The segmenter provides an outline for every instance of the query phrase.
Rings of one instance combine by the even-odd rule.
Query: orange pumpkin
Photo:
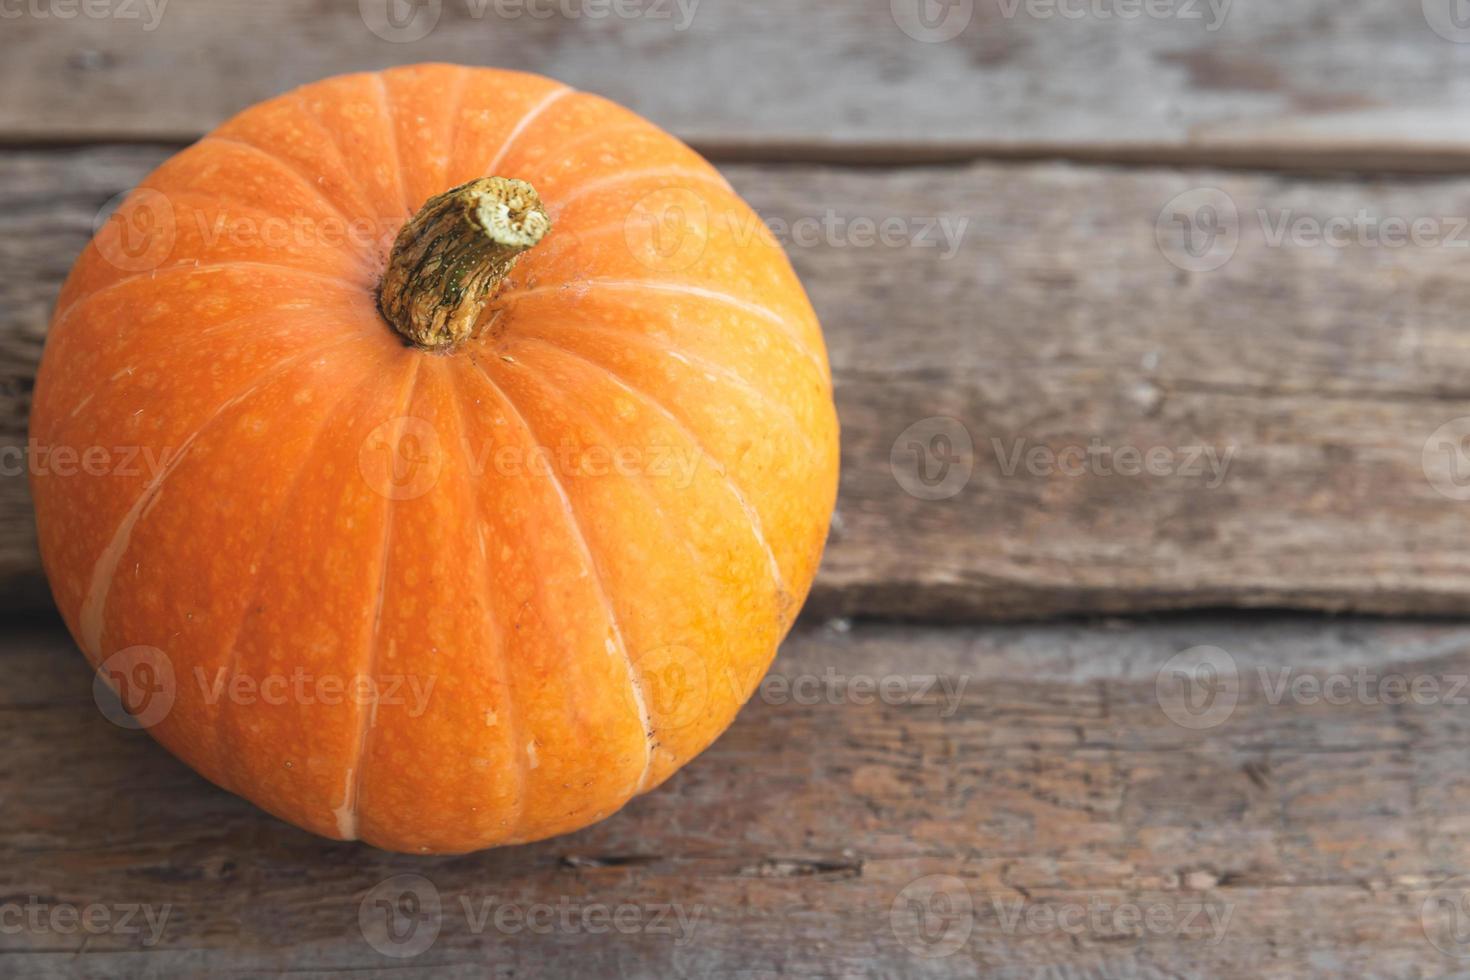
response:
[[[439,64],[328,79],[251,108],[165,163],[131,194],[81,256],[59,298],[34,396],[34,492],[44,563],[60,610],[87,658],[159,741],[210,780],[315,833],[404,851],[457,852],[548,837],[587,826],[664,781],[723,731],[761,678],[813,582],[835,497],[838,431],[821,328],[783,252],[711,165],[660,129],[612,103],[533,75]]]

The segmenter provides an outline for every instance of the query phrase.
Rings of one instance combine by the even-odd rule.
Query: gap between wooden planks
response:
[[[1302,180],[1273,175],[1033,164],[885,170],[729,165],[727,175],[780,234],[827,329],[844,432],[842,490],[826,561],[811,601],[814,613],[980,620],[1226,606],[1459,614],[1470,600],[1470,507],[1450,465],[1470,471],[1450,423],[1470,415],[1467,252],[1470,179]],[[99,147],[75,150],[5,151],[0,188],[0,256],[10,271],[0,289],[0,575],[9,609],[45,608],[21,453],[30,391],[54,295],[105,201],[134,184],[167,154],[161,147]],[[1409,247],[1274,238],[1288,222],[1354,219],[1427,219],[1441,240]],[[1169,202],[1221,204],[1220,192],[1235,210],[1238,244],[1224,266],[1205,272],[1187,252]],[[943,500],[922,482],[940,476],[937,433],[968,444],[951,470],[969,472]],[[1171,460],[1152,474],[1118,475],[1149,453]],[[871,230],[885,221],[898,233],[884,246]]]
[[[114,728],[91,703],[88,667],[59,629],[13,630],[0,639],[0,663],[14,681],[0,693],[0,729],[8,749],[0,766],[0,894],[76,904],[146,903],[172,910],[158,945],[142,948],[140,934],[0,933],[0,963],[46,975],[121,970],[417,969],[568,976],[755,973],[1025,977],[1061,965],[1096,974],[1301,976],[1436,975],[1457,963],[1428,940],[1420,910],[1446,879],[1470,870],[1467,692],[1452,685],[1470,676],[1470,627],[1419,622],[1382,623],[1255,616],[1073,626],[957,628],[862,625],[798,629],[731,731],[669,783],[598,826],[554,841],[460,857],[401,857],[311,837],[204,782],[141,733]],[[696,922],[686,939],[654,930],[598,935],[475,930],[486,903],[582,907],[600,902],[681,907]],[[359,907],[377,884],[399,873],[426,876],[442,899],[443,927],[431,951],[411,961],[386,961],[358,937]],[[1162,707],[1156,682],[1180,652],[1204,644],[1228,654],[1240,695],[1212,728],[1180,727]],[[915,882],[933,875],[973,904],[964,938],[947,957],[922,958],[892,925]],[[1046,925],[1063,909],[1162,909],[1152,930],[1107,917],[1069,929]],[[1351,697],[1323,699],[1298,679],[1349,678]],[[1391,678],[1439,684],[1434,699],[1404,697]]]
[[[254,102],[329,75],[432,60],[541,72],[627,105],[698,145],[738,153],[909,162],[917,156],[1074,154],[1093,159],[1207,163],[1224,159],[1267,167],[1345,167],[1437,170],[1470,166],[1463,58],[1470,32],[1454,26],[1451,0],[1340,2],[1333,0],[1171,0],[1143,5],[1094,0],[977,0],[925,7],[926,0],[632,0],[611,15],[612,5],[524,0],[440,0],[415,6],[409,19],[389,25],[384,2],[303,5],[284,0],[163,5],[141,0],[110,16],[16,16],[7,18],[0,70],[0,141],[192,139]]]

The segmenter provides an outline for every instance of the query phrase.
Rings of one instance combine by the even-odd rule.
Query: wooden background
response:
[[[1470,952],[1441,913],[1470,872],[1470,627],[1470,442],[1470,27],[1457,29],[1452,0],[1155,0],[934,0],[963,30],[943,41],[915,27],[919,0],[630,0],[621,17],[595,0],[446,0],[417,7],[434,28],[416,40],[383,25],[384,2],[30,0],[0,7],[0,588],[6,677],[0,708],[0,973],[92,976],[354,971],[443,976],[1442,976],[1470,968]],[[49,611],[24,481],[28,400],[55,293],[105,205],[179,147],[253,101],[332,73],[428,60],[532,69],[624,102],[706,151],[766,219],[835,229],[786,244],[826,327],[844,428],[842,490],[827,557],[807,612],[768,681],[725,738],[662,789],[594,829],[542,844],[458,858],[405,858],[309,838],[204,783],[140,733],[115,728],[95,708],[85,664]],[[441,901],[438,940],[415,957],[384,956],[360,926],[383,881],[421,874]],[[528,909],[634,906],[646,928],[606,933],[483,927],[485,903]],[[1196,728],[1168,685],[1181,652],[1203,647],[1226,669],[1233,709]],[[1209,254],[1191,255],[1179,217],[1205,222],[1205,203],[1227,231]],[[942,472],[911,448],[944,433],[954,454],[942,500],[922,480]],[[92,931],[23,915],[95,905],[117,926]],[[1064,473],[1027,454],[1093,445],[1107,462]],[[901,222],[903,242],[863,245],[861,220]],[[140,911],[126,928],[114,921],[133,905],[169,914],[156,943]],[[1155,472],[1117,473],[1130,450],[1170,461]],[[1311,682],[1350,681],[1348,698],[1313,696]],[[863,684],[888,678],[903,695],[873,701]],[[1393,242],[1392,219],[1423,228],[1412,243]],[[665,906],[682,911],[691,928],[650,922]],[[1312,238],[1320,225],[1350,230],[1330,243]],[[1399,680],[1437,693],[1401,698]]]

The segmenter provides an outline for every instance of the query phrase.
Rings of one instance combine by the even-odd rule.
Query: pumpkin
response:
[[[331,78],[250,108],[157,168],[102,225],[66,281],[51,324],[30,417],[33,445],[55,463],[32,468],[43,563],[65,623],[103,680],[158,741],[208,779],[310,832],[405,852],[460,852],[560,835],[602,819],[661,783],[710,744],[753,693],[808,592],[821,555],[836,492],[837,424],[821,327],[783,251],[712,165],[652,124],[613,103],[534,75],[443,64]]]

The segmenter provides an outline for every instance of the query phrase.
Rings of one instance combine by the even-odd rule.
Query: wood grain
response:
[[[914,18],[920,0],[616,0],[462,0],[428,0],[395,8],[415,16],[396,29],[385,18],[388,1],[295,3],[290,0],[217,0],[205,3],[114,0],[87,6],[105,15],[36,16],[63,4],[18,5],[6,20],[0,69],[0,135],[11,142],[191,139],[253,102],[329,74],[435,60],[537,71],[623,102],[718,156],[886,161],[993,155],[1325,168],[1464,169],[1470,157],[1463,46],[1435,33],[1422,3],[1386,0],[1344,4],[1329,0],[1149,0],[958,0],[926,9],[956,18],[929,32]],[[1429,0],[1437,22],[1448,23],[1451,0]]]
[[[1446,422],[1470,415],[1470,346],[1464,324],[1470,285],[1463,273],[1470,180],[1309,180],[1200,171],[1128,171],[1052,164],[874,170],[736,165],[726,172],[784,240],[826,326],[844,426],[844,470],[838,517],[812,603],[816,613],[984,619],[1233,606],[1455,614],[1470,602],[1465,493],[1447,480],[1449,456],[1425,443]],[[11,455],[0,485],[0,573],[11,609],[43,603],[25,481],[16,461],[50,303],[104,202],[133,183],[166,154],[157,147],[6,152],[0,188],[0,254],[9,272],[0,289],[0,451]],[[1155,221],[1175,195],[1210,186],[1228,194],[1238,213],[1239,245],[1230,261],[1215,271],[1193,271],[1169,221],[1160,246]],[[1440,237],[1405,246],[1270,241],[1282,220],[1354,218],[1359,212],[1436,222]],[[929,499],[918,474],[939,474],[931,440],[942,416],[956,419],[973,446],[953,467],[971,474],[948,499]],[[1078,472],[1030,453],[1096,445],[1106,451]],[[1130,451],[1172,453],[1158,474],[1118,475]],[[885,247],[862,220],[899,229]]]
[[[1212,618],[1083,627],[813,627],[798,631],[731,732],[668,784],[602,824],[560,840],[467,856],[418,859],[312,839],[203,782],[144,735],[112,726],[94,707],[84,660],[54,628],[14,632],[0,642],[0,661],[12,681],[0,696],[0,727],[8,749],[0,763],[0,905],[146,906],[168,916],[154,945],[146,928],[89,935],[42,926],[0,930],[0,971],[44,976],[353,970],[405,975],[975,976],[1028,977],[1051,970],[1124,976],[1431,976],[1453,971],[1459,961],[1428,942],[1420,909],[1446,878],[1470,870],[1467,691],[1451,691],[1470,674],[1470,628],[1460,625]],[[359,909],[380,882],[399,874],[423,875],[442,900],[442,928],[431,948],[410,959],[380,955],[359,931]],[[1165,710],[1155,680],[1179,652],[1205,643],[1226,652],[1239,679],[1238,703],[1211,729],[1180,728]],[[577,921],[543,930],[479,927],[487,906],[635,906],[645,927],[664,905],[682,910],[689,928],[588,934]],[[902,915],[932,874],[972,911],[930,909],[931,943],[913,942]],[[1280,679],[1345,677],[1367,694],[1331,703],[1303,694],[1273,695]],[[1392,679],[1440,686],[1438,699],[1395,697]],[[1154,926],[1139,926],[1125,909],[1153,910]]]

